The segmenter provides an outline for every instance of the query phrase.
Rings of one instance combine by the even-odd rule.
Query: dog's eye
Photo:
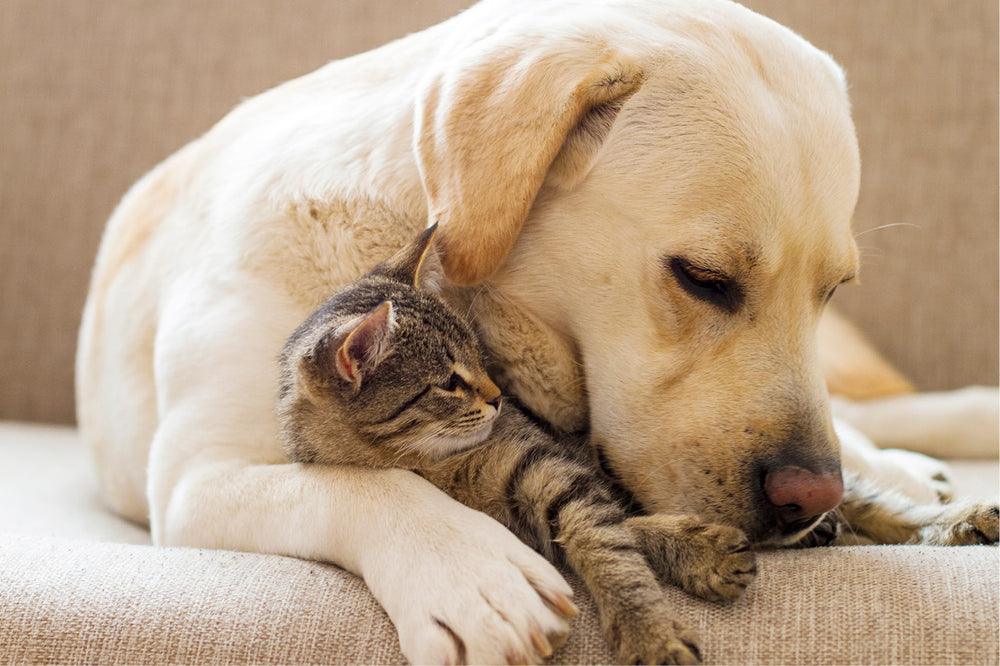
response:
[[[679,257],[672,257],[667,262],[670,270],[679,284],[687,293],[696,298],[710,303],[729,312],[733,312],[739,307],[743,300],[743,293],[739,285],[726,276],[715,271],[695,266],[686,260]]]
[[[829,303],[836,291],[839,286],[846,283],[854,281],[857,277],[853,274],[848,277],[844,278],[839,284],[832,287],[826,294],[825,299],[825,303]]]

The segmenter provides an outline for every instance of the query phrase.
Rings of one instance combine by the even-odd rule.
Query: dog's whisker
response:
[[[921,226],[913,223],[905,222],[895,222],[882,225],[861,231],[854,235],[856,239],[873,232],[896,227],[911,227],[917,229],[922,229]]]

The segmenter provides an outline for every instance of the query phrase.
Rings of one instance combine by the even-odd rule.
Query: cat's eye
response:
[[[679,285],[690,295],[695,298],[711,304],[730,312],[737,310],[743,301],[743,292],[741,287],[733,280],[727,276],[714,270],[700,267],[680,257],[671,257],[664,261]]]
[[[444,389],[450,392],[455,392],[460,389],[467,390],[471,389],[470,385],[457,373],[453,373]]]

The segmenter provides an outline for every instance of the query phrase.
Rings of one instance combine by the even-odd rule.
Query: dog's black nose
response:
[[[798,466],[790,465],[767,471],[763,482],[764,492],[769,502],[776,508],[781,519],[790,523],[808,520],[821,515],[835,508],[841,501],[844,490],[842,477],[839,468],[835,471],[817,472]]]

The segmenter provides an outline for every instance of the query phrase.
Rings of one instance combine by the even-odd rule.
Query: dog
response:
[[[155,168],[129,191],[109,221],[97,259],[78,341],[77,398],[80,432],[93,452],[104,497],[124,517],[150,525],[154,543],[245,550],[333,562],[362,576],[397,628],[403,653],[413,662],[506,662],[511,655],[538,661],[537,632],[556,645],[567,633],[571,591],[556,570],[488,517],[457,504],[411,472],[287,464],[279,443],[275,414],[279,352],[290,331],[324,299],[435,221],[451,300],[469,314],[491,352],[493,379],[554,428],[588,434],[604,466],[648,511],[680,513],[739,528],[757,543],[789,544],[809,534],[842,499],[845,477],[826,385],[883,396],[907,391],[906,382],[851,334],[821,335],[839,324],[823,312],[834,289],[858,276],[858,251],[849,225],[859,188],[859,156],[843,74],[832,59],[786,28],[724,0],[522,1],[486,0],[444,23],[362,55],[336,62],[246,101],[204,135]],[[888,474],[907,475],[922,492],[935,480],[891,463]],[[863,448],[846,462],[871,462],[882,454]],[[967,524],[968,514],[930,520]],[[867,403],[847,402],[840,408],[864,411]]]

